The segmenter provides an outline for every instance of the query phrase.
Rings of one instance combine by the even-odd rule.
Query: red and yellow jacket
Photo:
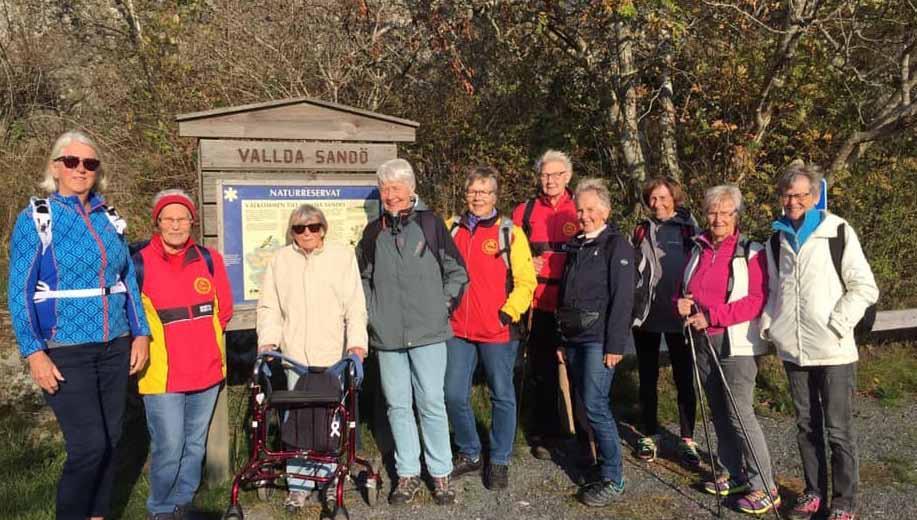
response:
[[[500,313],[504,313],[510,322],[516,323],[529,307],[537,282],[528,242],[519,226],[512,226],[509,248],[509,261],[512,268],[511,281],[508,267],[500,250],[500,223],[502,217],[498,215],[492,218],[480,221],[471,232],[463,219],[457,223],[453,239],[465,263],[470,283],[460,304],[452,315],[450,320],[455,336],[475,342],[490,343],[503,343],[514,339],[512,327],[501,318]]]
[[[208,248],[213,270],[199,247],[190,239],[183,250],[175,254],[168,254],[163,247],[160,237],[157,233],[147,245],[134,254],[138,277],[142,277],[141,296],[151,332],[150,359],[139,380],[139,393],[144,394],[197,391],[205,389],[224,380],[226,369],[223,331],[233,314],[231,290],[222,257],[217,251]]]
[[[538,284],[534,294],[533,308],[550,312],[555,312],[558,302],[559,285],[563,275],[566,255],[563,251],[563,246],[580,231],[574,202],[570,191],[566,190],[556,205],[552,205],[542,194],[530,201],[520,203],[513,212],[513,221],[526,232],[533,256],[541,256],[544,260],[544,264],[537,276]],[[533,204],[531,213],[527,223],[523,221],[528,204]]]

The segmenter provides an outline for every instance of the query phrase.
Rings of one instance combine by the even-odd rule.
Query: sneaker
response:
[[[612,481],[608,480],[604,480],[590,484],[584,487],[580,494],[579,498],[582,503],[588,506],[595,507],[601,507],[609,505],[619,497],[624,492],[624,482],[622,478],[621,484],[616,484]]]
[[[539,460],[551,460],[552,456],[551,451],[546,447],[542,445],[533,445],[531,450],[533,457]]]
[[[640,438],[637,443],[637,457],[642,460],[648,462],[655,460],[657,453],[657,448],[655,436],[646,436]]]
[[[453,470],[450,476],[455,480],[469,473],[481,471],[480,470],[484,464],[479,456],[475,458],[462,454],[458,454],[453,459]]]
[[[161,513],[157,513],[147,512],[147,520],[174,520],[174,513],[172,512]]]
[[[508,466],[500,464],[488,464],[484,477],[484,484],[487,489],[492,490],[500,490],[508,488]]]
[[[805,493],[797,499],[796,503],[792,510],[788,513],[788,518],[792,520],[810,520],[820,510],[821,502],[820,496],[812,493]]]
[[[450,505],[455,503],[455,495],[454,491],[450,489],[449,482],[449,476],[443,477],[433,477],[433,493],[432,493],[434,502],[438,505]]]
[[[735,479],[724,475],[720,477],[715,481],[706,481],[703,486],[705,491],[708,493],[723,496],[727,496],[746,492],[750,490],[750,486],[748,485],[747,481]]]
[[[194,516],[191,503],[187,504],[177,505],[173,513],[173,520],[191,520]]]
[[[309,491],[298,490],[288,492],[287,496],[284,502],[285,509],[289,512],[294,512],[303,508],[309,499],[310,495]]]
[[[855,514],[851,511],[844,510],[840,509],[833,509],[829,516],[829,520],[855,520]]]
[[[678,452],[681,460],[684,464],[692,467],[696,467],[700,466],[701,460],[698,451],[698,447],[695,441],[690,438],[683,438],[678,447]]]
[[[390,505],[400,505],[412,502],[417,494],[421,490],[422,484],[420,478],[416,476],[404,477],[399,478],[398,482],[389,499]]]
[[[771,491],[770,496],[763,490],[754,490],[748,493],[737,501],[737,506],[740,511],[744,513],[758,515],[764,514],[774,509],[774,507],[779,507],[781,503],[781,499],[776,489]],[[770,498],[773,497],[773,502]]]

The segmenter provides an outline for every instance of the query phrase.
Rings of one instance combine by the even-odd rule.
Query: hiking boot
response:
[[[175,517],[173,512],[157,513],[147,512],[147,520],[174,520]]]
[[[482,468],[483,464],[480,456],[473,458],[463,454],[458,454],[453,459],[453,469],[450,477],[455,480],[469,473],[477,472]]]
[[[588,506],[595,507],[601,507],[609,505],[619,497],[624,492],[624,482],[622,478],[621,484],[617,484],[610,480],[604,480],[590,484],[584,487],[580,494],[579,498],[582,503]]]
[[[781,499],[776,489],[771,491],[770,496],[763,490],[754,490],[741,497],[737,502],[737,507],[741,512],[749,514],[758,515],[764,514],[774,509],[774,507],[779,507],[781,503]],[[773,502],[770,498],[773,497]]]
[[[636,454],[639,459],[647,462],[651,462],[655,460],[657,453],[657,446],[655,436],[646,436],[640,438],[637,443],[637,452]]]
[[[531,449],[532,456],[539,460],[551,460],[552,456],[551,451],[546,447],[542,445],[534,445]]]
[[[414,476],[410,477],[403,477],[399,478],[398,482],[389,499],[390,505],[400,505],[412,502],[417,494],[422,489],[422,483],[419,477]]]
[[[492,490],[500,490],[508,488],[508,466],[500,464],[489,464],[485,472],[484,479],[484,484],[487,489]]]
[[[190,520],[195,517],[191,503],[187,504],[177,505],[173,513],[173,520]]]
[[[715,481],[706,481],[703,486],[707,493],[723,496],[727,496],[735,494],[747,492],[750,488],[747,481],[735,479],[724,475],[720,477]]]
[[[433,477],[433,492],[432,494],[434,502],[438,505],[450,505],[455,503],[455,495],[454,491],[450,489],[449,482],[449,476],[443,477]]]
[[[830,520],[855,520],[855,514],[851,511],[844,510],[840,509],[833,509],[830,514],[828,518]]]
[[[698,451],[698,445],[690,438],[683,438],[679,444],[678,451],[682,463],[691,467],[696,467],[700,466],[701,460]]]
[[[285,509],[289,512],[295,512],[303,508],[311,496],[309,491],[298,490],[288,492],[287,496],[284,502]]]
[[[792,510],[788,513],[787,517],[792,520],[810,520],[813,516],[817,514],[820,509],[821,503],[821,499],[818,495],[811,493],[805,493],[798,498],[795,505]]]

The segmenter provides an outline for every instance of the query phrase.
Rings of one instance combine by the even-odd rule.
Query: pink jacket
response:
[[[757,254],[748,260],[748,295],[733,302],[727,303],[727,288],[730,266],[738,239],[738,233],[727,238],[717,246],[712,243],[708,231],[694,239],[701,248],[701,255],[696,267],[688,282],[686,294],[691,294],[699,307],[707,316],[710,324],[707,332],[712,335],[724,333],[726,327],[753,320],[762,313],[767,297],[766,254]]]

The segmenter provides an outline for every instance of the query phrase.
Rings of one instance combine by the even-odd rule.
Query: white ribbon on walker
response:
[[[335,417],[331,424],[331,428],[330,437],[341,437],[340,426],[340,418],[336,416]]]

